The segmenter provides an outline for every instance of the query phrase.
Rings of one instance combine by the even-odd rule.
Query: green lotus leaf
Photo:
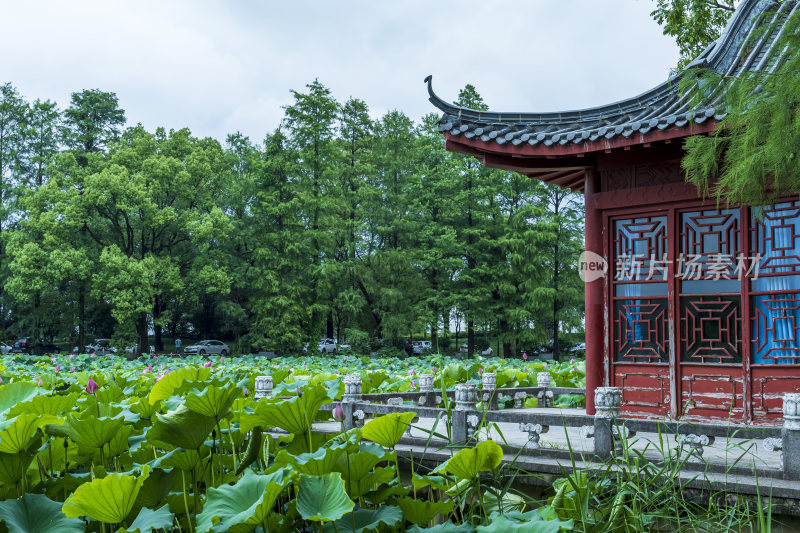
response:
[[[360,477],[352,479],[348,484],[349,493],[352,498],[357,498],[379,487],[388,483],[397,477],[395,467],[391,467],[376,468],[373,472],[370,472]]]
[[[0,453],[0,481],[2,484],[13,485],[17,484],[25,474],[29,465],[35,456],[35,452],[27,452],[10,454],[6,453]]]
[[[407,529],[406,533],[475,533],[475,527],[469,523],[465,523],[457,525],[448,520],[448,521],[429,528],[421,528],[415,525]]]
[[[51,415],[58,416],[70,412],[75,406],[80,395],[77,392],[62,396],[56,395],[51,396],[47,395],[38,395],[25,402],[20,403],[8,410],[8,418],[14,417],[23,414],[30,414]]]
[[[275,465],[290,465],[298,472],[303,474],[320,476],[334,471],[337,461],[346,451],[345,445],[335,447],[322,447],[312,453],[305,453],[298,455],[291,455],[285,450],[281,450],[276,456],[275,461]]]
[[[397,499],[397,503],[402,510],[404,518],[408,521],[419,526],[424,526],[431,522],[435,516],[439,514],[446,515],[452,511],[454,504],[453,500],[434,502],[430,502],[426,500],[419,500],[408,497]]]
[[[209,385],[201,391],[194,389],[186,396],[185,405],[190,409],[196,412],[219,420],[226,416],[230,410],[232,404],[241,394],[243,390],[239,387],[232,387],[228,384],[221,386]]]
[[[4,414],[8,410],[16,405],[29,400],[40,393],[43,390],[34,383],[20,381],[0,386],[0,414]]]
[[[403,518],[403,514],[399,508],[395,506],[385,505],[376,510],[368,509],[357,509],[353,512],[353,516],[345,516],[332,523],[326,524],[322,531],[325,533],[363,533],[367,531],[372,531],[382,526],[386,528],[392,528],[397,526]]]
[[[101,522],[114,524],[124,521],[132,509],[141,487],[149,474],[149,466],[144,465],[140,475],[136,477],[127,474],[117,473],[82,484],[68,497],[63,506],[63,513],[70,518],[85,516]]]
[[[168,505],[164,506],[156,510],[143,507],[131,525],[123,530],[128,533],[152,533],[153,529],[161,529],[165,530],[173,526],[174,516],[170,511]]]
[[[492,470],[498,467],[503,457],[503,450],[498,444],[490,440],[478,443],[475,448],[465,449],[461,450],[448,460],[447,471],[462,480],[475,478],[480,472]]]
[[[177,468],[189,472],[195,469],[199,463],[201,459],[206,457],[211,453],[208,447],[202,446],[199,450],[189,449],[177,449],[170,452],[157,463],[166,468]]]
[[[23,414],[16,417],[7,428],[0,432],[0,452],[12,454],[28,451],[32,443],[31,441],[36,434],[39,428],[49,423],[58,421],[56,417],[49,415]]]
[[[151,404],[147,398],[142,398],[131,404],[129,408],[133,413],[137,414],[142,418],[150,419],[157,413],[161,412],[163,402],[159,400]]]
[[[152,468],[148,476],[144,481],[140,489],[132,509],[132,513],[137,513],[143,508],[155,509],[167,502],[168,495],[176,478],[180,478],[180,473],[173,469]]]
[[[415,473],[412,477],[412,484],[415,489],[419,490],[427,487],[431,487],[436,490],[446,491],[450,485],[445,477],[432,475],[421,476]]]
[[[70,413],[63,424],[48,424],[45,428],[45,432],[51,435],[59,437],[67,437],[80,446],[98,449],[111,441],[124,424],[122,419],[105,417],[99,418],[92,416],[84,415],[80,417]]]
[[[479,533],[558,533],[561,531],[571,531],[573,528],[573,521],[548,520],[544,520],[536,510],[524,514],[517,511],[508,512],[501,514],[496,512],[489,515],[489,524],[485,526],[478,526],[475,530]]]
[[[0,521],[4,522],[10,533],[83,533],[86,525],[78,518],[68,518],[62,514],[62,504],[51,500],[42,494],[24,494],[20,499],[0,501]]]
[[[209,487],[208,496],[202,511],[197,517],[197,532],[207,532],[211,529],[233,533],[246,533],[253,530],[255,526],[263,523],[279,495],[291,481],[291,471],[287,469],[279,469],[267,475],[259,475],[250,470],[246,470],[244,476],[233,485],[227,485],[217,488]]]
[[[303,519],[318,522],[336,521],[354,508],[354,503],[348,496],[345,490],[344,483],[340,473],[334,472],[323,476],[314,476],[300,475],[298,494],[296,502],[298,512]]]
[[[512,511],[523,511],[526,505],[525,499],[519,495],[511,492],[506,492],[502,497],[498,498],[497,494],[491,491],[486,491],[483,495],[483,504],[487,513],[497,512],[504,513]]]
[[[394,448],[399,441],[411,422],[416,416],[416,412],[407,412],[403,413],[390,413],[371,420],[366,423],[362,430],[362,437],[388,448]]]
[[[176,410],[170,411],[165,414],[157,414],[151,427],[147,433],[147,442],[159,441],[179,447],[196,450],[200,448],[216,424],[214,418],[196,412],[180,405]]]
[[[296,435],[305,434],[310,428],[318,411],[327,398],[327,393],[324,388],[316,386],[302,390],[302,396],[295,396],[289,399],[282,399],[274,398],[261,400],[258,404],[255,413],[242,416],[240,427],[241,431],[249,431],[258,426],[265,427],[277,427]]]
[[[154,404],[159,400],[166,400],[172,395],[174,390],[182,384],[185,380],[196,381],[200,382],[208,379],[211,373],[210,368],[186,366],[169,373],[157,381],[149,393],[148,398],[150,403]]]
[[[364,477],[376,466],[380,463],[386,461],[393,461],[397,453],[387,451],[380,445],[369,443],[360,443],[356,453],[348,453],[348,456],[341,456],[338,458],[335,470],[341,473],[347,482],[356,481]]]

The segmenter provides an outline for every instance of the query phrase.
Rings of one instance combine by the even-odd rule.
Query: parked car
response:
[[[432,341],[413,341],[413,353],[416,355],[420,355],[432,351]]]
[[[56,353],[60,352],[60,348],[56,345],[48,341],[42,339],[37,342],[28,336],[24,338],[21,338],[14,343],[10,352],[11,353],[46,354]]]
[[[337,349],[337,343],[335,339],[329,338],[324,338],[319,341],[318,346],[318,351],[321,353],[334,353]]]
[[[110,354],[117,354],[117,349],[110,345],[110,339],[104,339],[100,338],[98,339],[94,339],[92,343],[88,344],[85,348],[85,353]]]
[[[230,353],[230,347],[226,344],[217,340],[204,340],[188,346],[182,349],[184,354],[197,354],[201,355],[210,354],[219,354],[224,356]]]
[[[11,353],[10,352],[12,348],[11,346],[3,342],[1,343],[0,344],[0,353],[5,354]]]

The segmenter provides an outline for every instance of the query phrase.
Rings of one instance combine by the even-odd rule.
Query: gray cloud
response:
[[[665,80],[677,59],[677,49],[649,17],[654,2],[643,0],[406,0],[401,2],[300,0],[293,2],[154,0],[130,2],[104,0],[64,2],[34,0],[23,2],[4,1],[0,27],[2,81],[11,81],[27,98],[51,98],[66,107],[71,92],[93,87],[116,92],[130,123],[142,122],[148,129],[189,127],[196,135],[220,138],[237,129],[258,141],[280,124],[283,106],[292,103],[291,89],[302,91],[306,83],[318,77],[342,101],[351,96],[367,101],[376,117],[390,109],[400,109],[415,119],[432,111],[422,81],[427,74],[434,74],[434,87],[443,98],[454,99],[463,85],[473,83],[492,109],[547,111],[595,106],[638,94]]]

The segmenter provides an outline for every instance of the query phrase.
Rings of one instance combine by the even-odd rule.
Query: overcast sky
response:
[[[451,102],[466,83],[473,83],[492,109],[502,111],[551,111],[591,107],[634,96],[666,80],[678,57],[676,46],[649,17],[653,0],[376,0],[366,1],[294,0],[275,2],[242,0],[80,1],[0,0],[0,82],[12,82],[27,99],[51,99],[66,108],[71,92],[95,88],[116,93],[130,125],[141,121],[147,129],[189,127],[195,135],[223,139],[228,132],[240,131],[258,142],[278,126],[283,114],[281,107],[292,103],[291,89],[301,91],[316,77],[342,102],[352,96],[366,101],[375,117],[399,108],[415,120],[432,111],[422,79],[432,73],[436,93]]]

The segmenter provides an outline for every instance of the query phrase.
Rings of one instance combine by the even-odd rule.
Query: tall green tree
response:
[[[663,29],[663,34],[674,37],[679,48],[680,57],[677,67],[682,69],[707,47],[712,42],[718,38],[735,9],[736,0],[656,0],[656,8],[650,15]]]

